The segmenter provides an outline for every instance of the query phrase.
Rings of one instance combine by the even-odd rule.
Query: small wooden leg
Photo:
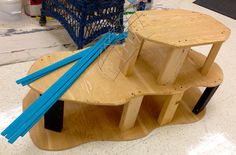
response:
[[[203,66],[201,69],[202,76],[203,75],[207,75],[207,74],[209,71],[212,65],[213,64],[216,57],[222,45],[222,42],[218,43],[213,44],[212,49],[211,47],[210,53],[209,53]]]
[[[171,122],[173,118],[179,104],[179,102],[181,99],[183,95],[183,93],[179,93],[181,94],[176,94],[168,96],[162,108],[158,118],[158,123],[161,125],[167,124],[167,123]]]
[[[44,116],[44,127],[47,129],[54,131],[61,132],[61,131],[63,127],[63,121],[64,105],[64,101],[57,101],[46,113]]]
[[[200,98],[195,106],[192,111],[193,113],[197,114],[201,112],[206,106],[216,91],[218,89],[219,85],[215,87],[207,87]]]
[[[125,104],[123,110],[120,123],[119,126],[121,130],[126,130],[132,128],[135,124],[135,122],[137,118],[138,114],[143,98],[143,96],[138,96],[140,97],[137,97],[131,100],[129,103]]]

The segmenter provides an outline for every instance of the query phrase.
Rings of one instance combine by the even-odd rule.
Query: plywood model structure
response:
[[[183,10],[168,10],[160,11],[155,10],[134,13],[129,21],[129,33],[124,45],[112,45],[99,57],[67,91],[59,100],[64,101],[64,117],[63,128],[61,132],[56,132],[48,130],[44,128],[44,120],[42,119],[31,129],[30,134],[33,141],[38,147],[47,150],[61,150],[73,147],[83,143],[100,140],[130,140],[144,137],[154,129],[166,124],[176,124],[191,123],[199,120],[204,116],[205,110],[201,111],[222,81],[223,75],[221,68],[214,61],[216,56],[222,44],[229,36],[230,30],[213,18],[203,14],[195,12]],[[24,100],[24,108],[31,104],[38,96],[44,92],[73,65],[70,64],[30,84],[31,90]],[[42,57],[34,63],[29,72],[32,73],[40,69],[75,53],[71,52],[58,53],[56,52]],[[206,44],[212,44],[212,48],[207,57],[191,49],[191,47]],[[198,87],[206,87],[211,90],[202,94]],[[195,110],[196,115],[191,111],[197,106],[200,107]],[[202,103],[199,106],[199,99]]]

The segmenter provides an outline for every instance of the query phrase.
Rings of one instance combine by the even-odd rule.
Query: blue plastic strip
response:
[[[50,73],[59,68],[64,66],[81,58],[82,58],[85,53],[89,52],[89,48],[82,51],[64,59],[57,62],[51,65],[41,69],[27,76],[16,81],[17,84],[22,84],[23,86],[27,85],[44,76]],[[119,34],[119,37],[115,39],[112,43],[113,44],[114,44],[118,42],[127,38],[128,34],[128,32],[123,32],[125,33]]]
[[[36,110],[36,112],[39,107],[40,109],[40,102],[42,102],[46,99],[45,97],[47,96],[45,92],[39,99],[40,100],[36,100],[39,102],[33,102],[35,103],[30,106],[30,107],[26,109],[24,113],[23,113],[8,127],[0,134],[5,135],[6,135],[7,139],[8,138],[12,136],[12,134],[7,132],[11,131],[13,133],[20,125],[21,127],[22,120],[23,122],[26,118],[30,118],[32,113],[32,111]],[[65,73],[57,82],[56,88],[58,88],[63,81],[63,78],[67,77],[69,74],[73,73],[73,72],[72,68],[76,68],[73,66],[70,70]],[[103,41],[104,37],[98,41],[92,48],[95,48]],[[50,94],[54,89],[54,87],[50,87],[47,91],[49,91]],[[90,54],[92,53],[88,52],[85,56],[85,57]],[[104,36],[106,36],[105,34]]]
[[[117,38],[111,43],[114,44],[127,38],[128,36],[128,32],[124,32],[120,34],[119,34]]]
[[[34,125],[34,124],[38,122],[38,121],[51,107],[64,93],[74,82],[86,69],[101,53],[107,46],[103,46],[105,47],[100,48],[85,64],[80,69],[60,90],[51,98],[50,99],[38,112],[34,114],[32,118],[24,125],[24,132],[20,135],[24,136]],[[18,134],[12,138],[13,142],[14,142],[15,138],[13,138],[18,136]],[[111,44],[108,41],[107,45]],[[25,127],[26,125],[27,127],[27,128]]]
[[[64,93],[73,83],[86,69],[99,55],[107,46],[114,42],[114,38],[118,41],[124,39],[127,34],[126,35],[122,34],[117,36],[113,34],[107,33],[107,34],[94,45],[91,50],[92,51],[87,54],[79,61],[68,71],[51,87],[38,99],[28,108],[6,129],[1,133],[1,134],[6,136],[9,140],[10,143],[12,143],[20,136],[18,135],[23,135],[29,131],[30,129],[46,112]],[[40,116],[39,118],[35,116],[36,112]],[[105,39],[105,46],[103,46],[104,44],[102,41]],[[80,67],[76,66],[77,63]],[[77,76],[73,75],[76,73]],[[95,55],[97,57],[94,57],[94,53]],[[52,104],[49,104],[49,100],[50,102]],[[106,35],[109,35],[108,38]],[[27,120],[24,122],[22,121]],[[46,110],[43,109],[46,108]],[[70,82],[67,81],[69,80]],[[25,120],[20,120],[23,119]],[[20,130],[17,129],[19,128]],[[23,128],[25,129],[20,129]]]
[[[97,52],[101,53],[101,51],[103,51],[107,46],[108,45],[110,45],[111,42],[106,43],[105,41],[104,43],[99,46],[98,48],[93,51],[93,54],[96,54]],[[90,58],[87,59],[83,61],[86,63],[86,61],[90,61]],[[79,72],[80,70],[77,66],[77,70],[74,72]],[[58,92],[56,92],[53,97],[54,99],[55,97]],[[108,44],[106,46],[103,47],[102,45],[105,45],[103,44]],[[112,39],[116,36],[111,36],[112,40],[114,40]],[[55,103],[58,99],[60,96],[57,98],[57,100],[55,100]],[[81,61],[77,63],[83,63]],[[28,131],[27,129],[26,131],[23,135]],[[67,81],[68,82],[72,79],[70,79]],[[60,89],[57,91],[61,91],[61,89]],[[83,67],[83,64],[80,66]],[[83,69],[82,73],[84,71]],[[64,88],[64,87],[65,86],[61,87]],[[66,91],[68,89],[67,87]],[[67,83],[64,84],[66,85]]]
[[[91,53],[83,62],[81,61],[77,62],[72,68],[72,69],[75,74],[69,74],[73,76],[74,77],[68,77],[64,79],[67,79],[65,83],[61,89],[58,90],[60,91],[53,95],[50,94],[51,96],[45,105],[38,110],[26,123],[22,125],[20,129],[9,139],[9,143],[13,143],[20,135],[26,131],[27,131],[44,115],[49,109],[64,93],[74,82],[86,69],[100,54],[111,42],[108,42],[107,45],[97,51],[96,50]],[[55,85],[56,86],[58,85],[57,81],[52,87]],[[76,68],[78,71],[73,70],[73,68]],[[47,94],[47,92],[44,93]],[[60,82],[59,84],[61,84]],[[111,37],[112,39],[112,36]]]
[[[88,52],[90,51],[90,48],[89,48],[87,49],[86,49],[81,52],[75,54],[66,58],[55,63],[49,66],[39,70],[27,76],[16,81],[17,84],[24,83],[24,84],[28,84],[28,82],[25,82],[31,79],[35,78],[39,76],[42,77],[41,75],[48,74],[53,71],[68,64],[81,58]]]

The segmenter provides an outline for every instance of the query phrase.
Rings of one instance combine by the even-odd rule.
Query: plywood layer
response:
[[[230,29],[225,26],[221,23],[212,17],[198,12],[184,10],[178,9],[172,10],[162,10],[140,11],[130,17],[129,22],[129,31],[137,34],[146,40],[148,40],[159,43],[162,43],[166,45],[178,47],[184,47],[200,45],[207,44],[215,42],[223,42],[228,38],[230,33]]]
[[[137,120],[134,127],[128,130],[124,131],[119,128],[119,123],[122,112],[122,106],[101,106],[89,105],[81,103],[80,104],[73,102],[65,102],[64,113],[64,127],[61,133],[51,131],[44,128],[44,119],[42,118],[30,131],[30,135],[35,145],[41,149],[54,151],[57,150],[62,150],[74,147],[84,143],[95,141],[123,141],[132,140],[144,137],[154,130],[160,126],[157,122],[158,117],[162,106],[163,100],[165,100],[165,96],[145,96],[140,109]],[[199,115],[194,115],[191,111],[198,99],[201,94],[200,89],[192,88],[186,92],[183,98],[180,103],[173,120],[169,125],[177,124],[181,124],[192,123],[197,121],[201,119],[205,114],[205,110],[198,114]],[[30,105],[34,100],[38,98],[39,94],[31,90],[27,96],[25,97],[23,107],[24,109]]]
[[[166,95],[179,93],[192,87],[202,86],[209,87],[219,85],[223,79],[223,75],[222,71],[218,65],[214,63],[211,70],[207,76],[202,76],[200,72],[200,68],[203,64],[205,60],[205,56],[192,50],[186,59],[174,84],[168,86],[157,84],[156,80],[168,52],[163,48],[157,48],[155,43],[145,41],[143,48],[139,56],[134,69],[134,73],[130,76],[126,77],[120,71],[119,65],[122,58],[122,46],[111,46],[97,59],[67,91],[61,98],[61,100],[67,101],[86,102],[87,104],[102,105],[121,105],[127,103],[132,97],[148,95]],[[72,63],[36,81],[29,85],[32,89],[40,93],[44,92],[59,78],[72,66]],[[32,73],[59,60],[74,54],[73,52],[66,52],[64,53],[54,53],[44,56],[33,64],[29,72]],[[156,52],[152,52],[154,48]]]

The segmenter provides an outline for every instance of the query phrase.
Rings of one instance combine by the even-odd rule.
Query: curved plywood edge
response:
[[[154,10],[137,12],[136,14],[132,15],[129,21],[129,31],[135,33],[145,39],[148,40],[159,43],[162,43],[166,45],[178,47],[184,47],[200,45],[207,44],[215,42],[223,42],[228,38],[230,33],[230,29],[225,26],[221,23],[212,17],[202,13],[184,10],[178,9],[173,9],[169,10]]]
[[[99,106],[83,104],[80,104],[72,102],[65,102],[64,107],[64,127],[61,133],[51,131],[44,128],[44,119],[41,119],[30,131],[30,135],[33,142],[36,146],[42,149],[52,151],[68,149],[85,143],[96,141],[123,141],[132,140],[144,137],[155,129],[161,126],[157,123],[157,119],[161,109],[163,101],[165,98],[165,96],[145,96],[141,106],[140,110],[135,126],[128,130],[122,132],[119,128],[119,124],[120,118],[122,111],[122,106]],[[202,119],[205,114],[205,110],[198,114],[199,115],[194,115],[191,111],[198,99],[201,94],[200,90],[195,88],[190,88],[185,94],[177,110],[173,120],[169,125],[193,123]],[[34,100],[36,100],[39,94],[31,90],[24,100],[23,105],[24,109],[30,105]]]
[[[190,53],[177,78],[175,84],[166,86],[157,84],[156,76],[165,59],[162,56],[169,53],[164,51],[164,55],[160,48],[153,53],[153,49],[156,49],[156,45],[151,42],[145,42],[143,49],[135,65],[134,72],[131,76],[127,77],[122,74],[119,67],[120,62],[123,57],[120,48],[123,46],[111,46],[97,59],[67,91],[61,98],[61,100],[68,101],[84,102],[88,104],[103,105],[121,105],[127,103],[132,97],[148,95],[165,95],[176,94],[186,90],[192,87],[199,87],[197,86],[209,87],[219,85],[223,79],[223,75],[222,71],[218,65],[214,64],[211,70],[207,76],[202,76],[199,70],[205,60],[205,56],[193,51]],[[42,94],[44,92],[59,78],[73,65],[70,64],[30,84],[30,87],[34,90]],[[68,52],[64,53],[54,53],[44,56],[35,62],[29,71],[31,73],[73,54],[72,52]]]

